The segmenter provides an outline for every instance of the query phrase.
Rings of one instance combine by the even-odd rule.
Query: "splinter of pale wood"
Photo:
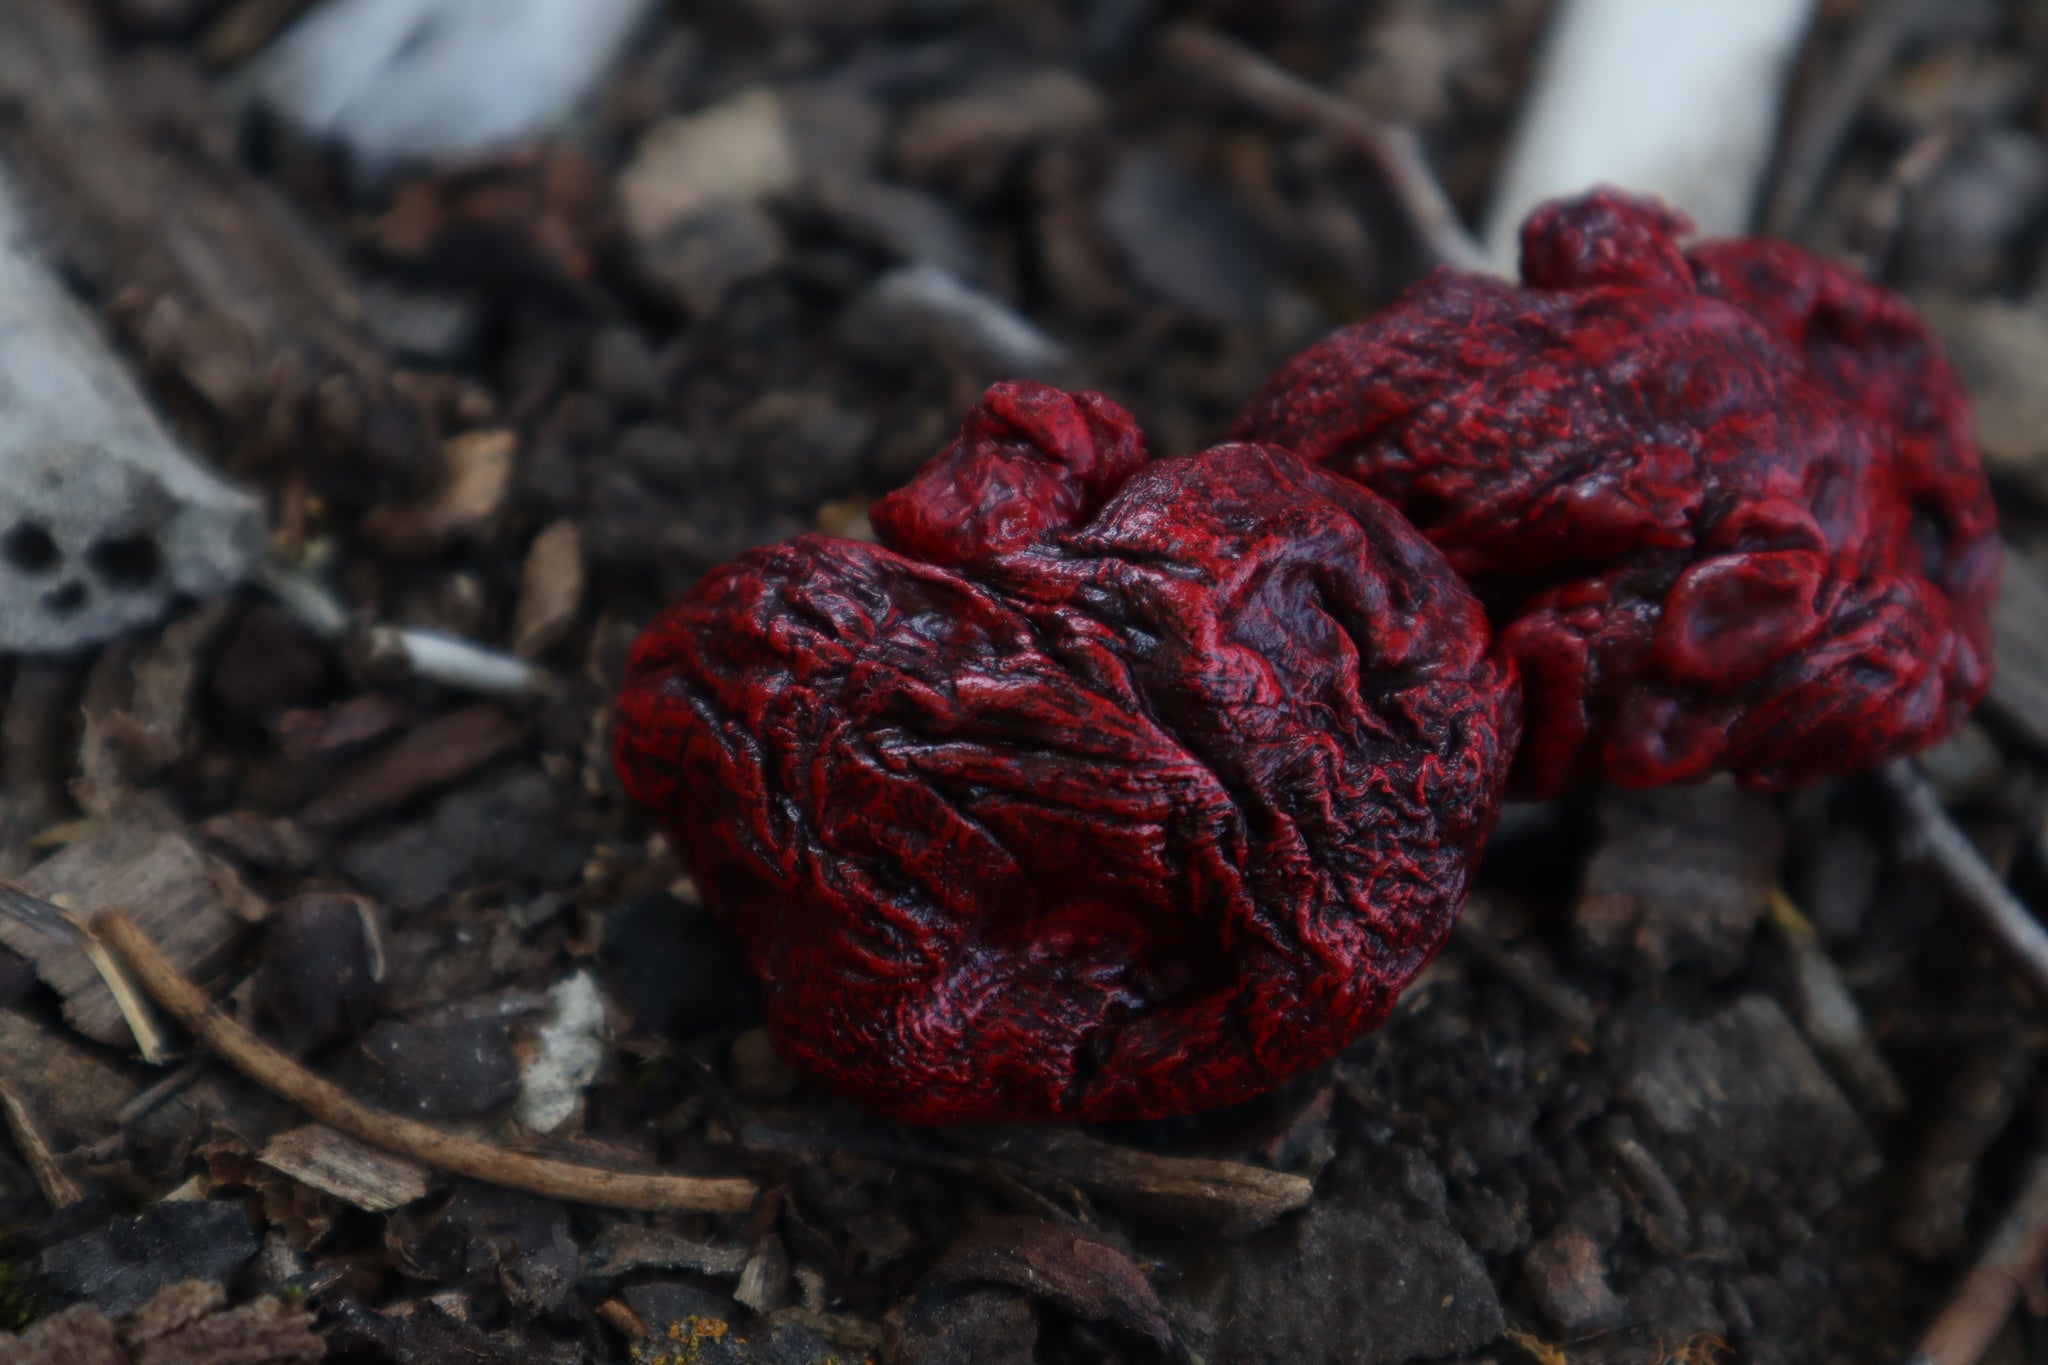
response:
[[[1490,270],[1486,254],[1464,224],[1429,164],[1416,130],[1404,124],[1382,120],[1357,105],[1306,80],[1217,31],[1196,24],[1184,23],[1171,27],[1161,39],[1162,52],[1185,74],[1238,100],[1278,122],[1307,125],[1352,149],[1375,167],[1417,235],[1439,264],[1462,270]]]
[[[2024,974],[2041,1000],[2048,1003],[2048,932],[2009,888],[1943,808],[1937,795],[1909,758],[1901,758],[1881,769],[1881,777],[1909,823],[1910,831],[1961,903],[1972,912]]]
[[[162,1063],[165,1058],[164,1039],[147,1002],[136,989],[122,968],[93,933],[82,926],[81,949],[108,988],[123,1019],[128,1026],[143,1060],[153,1065]]]
[[[2017,1200],[2000,1223],[1977,1262],[1963,1278],[1908,1360],[1906,1365],[1976,1365],[1999,1334],[2026,1286],[2038,1285],[2048,1258],[2048,1156],[2037,1157]]]
[[[12,882],[0,880],[0,912],[46,935],[75,945],[105,983],[122,1017],[127,1024],[141,1056],[153,1065],[164,1060],[164,1041],[149,1008],[119,966],[91,932],[64,907],[26,891]]]
[[[119,912],[105,913],[96,921],[95,929],[153,1000],[218,1057],[260,1086],[332,1128],[381,1149],[446,1172],[573,1203],[636,1211],[742,1212],[751,1206],[758,1189],[750,1178],[659,1175],[613,1171],[503,1149],[371,1107],[310,1072],[221,1011],[205,993],[179,973],[135,922]]]

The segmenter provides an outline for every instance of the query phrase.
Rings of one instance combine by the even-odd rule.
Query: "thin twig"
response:
[[[544,692],[551,686],[547,671],[512,654],[441,631],[371,623],[358,628],[339,599],[311,570],[273,561],[262,568],[258,581],[290,615],[321,638],[337,644],[356,640],[358,652],[369,664],[444,685],[487,695],[515,697]]]
[[[1418,134],[1409,125],[1381,120],[1346,99],[1318,87],[1246,47],[1207,27],[1185,23],[1172,26],[1160,40],[1164,55],[1187,76],[1230,95],[1276,121],[1309,125],[1354,150],[1378,170],[1419,238],[1440,264],[1463,270],[1480,271],[1491,269],[1486,254],[1464,224],[1429,165]]]
[[[419,628],[381,625],[370,627],[364,636],[366,654],[373,665],[395,666],[411,676],[484,695],[515,697],[544,691],[548,676],[539,666],[511,654],[448,633]]]
[[[4,1080],[0,1080],[0,1108],[17,1149],[29,1166],[47,1202],[52,1209],[61,1209],[82,1199],[80,1190],[58,1163],[26,1105]]]
[[[117,911],[101,914],[94,927],[152,998],[217,1056],[246,1077],[325,1124],[379,1148],[447,1172],[576,1203],[629,1210],[735,1212],[749,1208],[758,1190],[748,1178],[653,1175],[612,1171],[505,1150],[371,1107],[307,1070],[217,1009],[205,993],[182,976],[132,920]]]
[[[2018,1199],[1995,1231],[1988,1245],[1930,1326],[1906,1365],[1976,1365],[2002,1328],[2027,1286],[2038,1285],[2048,1260],[2048,1155],[2036,1158]]]
[[[93,1143],[76,1148],[65,1154],[64,1160],[73,1163],[91,1165],[110,1163],[120,1158],[132,1142],[134,1126],[191,1085],[213,1065],[213,1059],[209,1055],[201,1054],[187,1059],[175,1070],[165,1075],[121,1106],[116,1115],[117,1128],[115,1132]]]
[[[1452,943],[1477,958],[1484,965],[1552,1014],[1576,1034],[1589,1041],[1595,1037],[1599,1019],[1590,1004],[1570,987],[1538,970],[1497,940],[1487,930],[1463,917],[1454,925]]]
[[[122,1105],[116,1116],[118,1123],[125,1129],[140,1123],[157,1109],[188,1088],[209,1069],[212,1060],[204,1056],[194,1056]]]
[[[1912,833],[1965,907],[1972,911],[2025,974],[2042,1000],[2048,1001],[2048,932],[2006,885],[1943,808],[1936,793],[1909,759],[1898,759],[1881,769],[1881,776],[1910,824]]]
[[[1901,48],[1936,9],[1935,0],[1879,0],[1859,23],[1834,67],[1810,86],[1790,120],[1792,131],[1786,141],[1764,222],[1765,232],[1775,236],[1792,236],[1818,197],[1829,165],[1875,87],[1893,65]]]
[[[1893,162],[1882,183],[1861,208],[1852,227],[1852,250],[1846,254],[1847,262],[1866,275],[1876,279],[1890,255],[1910,196],[1945,162],[1967,129],[1961,118],[1949,118],[1920,136]]]
[[[1119,1146],[1081,1132],[1039,1127],[953,1129],[946,1133],[947,1138],[976,1146],[995,1157],[1056,1176],[1154,1221],[1185,1229],[1232,1237],[1255,1231],[1308,1204],[1315,1185],[1308,1177],[1234,1161],[1169,1155]]]

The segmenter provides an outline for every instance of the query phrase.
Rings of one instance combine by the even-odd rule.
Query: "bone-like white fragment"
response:
[[[605,1020],[604,1005],[590,973],[578,972],[551,987],[549,1015],[539,1030],[534,1055],[522,1070],[518,1118],[526,1127],[542,1134],[557,1131],[574,1115],[584,1090],[599,1073],[605,1053],[601,1035]]]
[[[36,253],[0,166],[0,652],[61,653],[78,650],[159,618],[175,598],[217,595],[245,576],[265,547],[260,505],[195,463],[167,432],[89,316],[63,289]]]
[[[248,76],[254,94],[301,131],[340,142],[354,154],[362,171],[374,175],[400,164],[476,155],[537,133],[588,97],[652,6],[652,0],[326,0],[303,17],[257,60]]]
[[[1520,125],[1508,148],[1484,235],[1489,254],[1502,268],[1513,269],[1519,225],[1535,204],[1605,183],[1659,197],[1690,215],[1704,235],[1734,235],[1748,230],[1761,177],[1771,154],[1786,76],[1812,18],[1816,0],[1562,0],[1555,13]]]
[[[547,673],[525,660],[443,632],[414,627],[372,626],[366,634],[370,656],[376,663],[395,665],[420,678],[489,695],[515,696],[535,692],[546,685]]]

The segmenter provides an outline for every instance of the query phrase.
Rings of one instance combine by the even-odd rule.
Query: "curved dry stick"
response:
[[[748,1178],[653,1175],[613,1171],[511,1151],[457,1135],[369,1106],[309,1071],[216,1008],[209,996],[180,974],[133,921],[116,910],[100,915],[93,928],[147,993],[212,1052],[254,1082],[328,1126],[377,1147],[443,1171],[570,1202],[625,1210],[736,1213],[750,1208],[758,1189]]]
[[[1438,263],[1462,270],[1485,271],[1492,267],[1484,251],[1464,224],[1429,166],[1418,134],[1409,125],[1384,121],[1338,95],[1322,89],[1217,31],[1190,22],[1172,26],[1161,39],[1162,52],[1182,71],[1213,88],[1220,89],[1276,120],[1308,125],[1351,147],[1377,168],[1411,226]]]

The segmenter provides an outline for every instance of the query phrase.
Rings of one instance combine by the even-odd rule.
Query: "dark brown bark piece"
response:
[[[108,58],[78,7],[60,0],[9,0],[0,15],[0,152],[48,252],[104,302],[155,370],[176,378],[230,439],[260,455],[305,456],[314,485],[345,500],[369,504],[421,491],[433,466],[432,420],[364,329],[358,299],[336,257],[278,193],[249,174],[234,157],[227,124],[193,71],[159,57]]]
[[[1944,1095],[1920,1158],[1910,1172],[1894,1231],[1894,1243],[1911,1255],[1930,1260],[1962,1250],[1968,1244],[1968,1218],[1976,1191],[1979,1163],[2008,1125],[2028,1078],[2027,1055],[2017,1046],[2003,1040],[1962,1060]]]
[[[1002,1131],[987,1145],[995,1155],[1066,1178],[1107,1202],[1147,1220],[1188,1231],[1230,1237],[1251,1233],[1308,1204],[1314,1184],[1303,1176],[1232,1161],[1162,1154],[1120,1146],[1065,1128],[1018,1128]]]
[[[302,823],[313,830],[337,830],[352,827],[463,776],[514,747],[519,739],[519,727],[504,710],[488,704],[467,707],[427,721],[387,748],[346,773],[301,813]]]
[[[4,1058],[9,1088],[18,1095],[48,1139],[65,1146],[91,1144],[109,1136],[119,1128],[121,1111],[141,1088],[100,1056],[80,1045],[63,1030],[44,1026],[13,1010],[0,1010],[0,1058]]]

